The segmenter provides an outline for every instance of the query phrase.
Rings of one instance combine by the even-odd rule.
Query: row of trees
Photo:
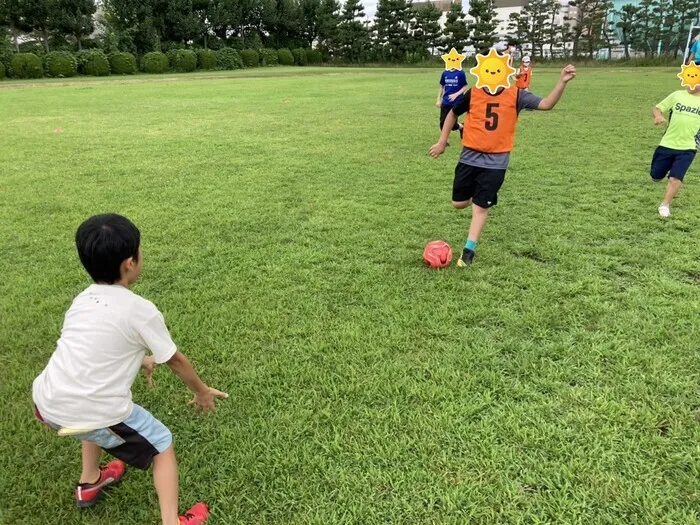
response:
[[[18,51],[23,35],[33,35],[47,51],[71,45],[80,50],[97,26],[106,46],[140,55],[175,43],[215,49],[227,45],[240,49],[270,47],[278,48],[319,47],[327,57],[337,57],[352,62],[371,60],[403,61],[408,57],[422,59],[453,46],[459,49],[471,45],[478,49],[494,44],[497,19],[492,0],[473,0],[468,11],[472,21],[468,22],[460,4],[453,3],[444,30],[439,26],[441,11],[431,3],[414,9],[411,0],[380,0],[373,23],[367,20],[361,0],[347,0],[343,4],[336,0],[103,0],[99,10],[94,0],[0,0],[0,27],[4,25]]]
[[[468,13],[464,13],[460,3],[452,3],[444,29],[438,24],[442,13],[430,2],[415,8],[410,0],[379,0],[374,21],[368,21],[360,0],[271,0],[102,0],[99,6],[92,0],[0,0],[0,23],[18,50],[27,35],[35,37],[46,51],[71,47],[78,50],[84,45],[105,47],[109,52],[128,51],[139,56],[151,51],[166,50],[174,45],[216,49],[226,46],[242,49],[317,47],[327,59],[341,59],[349,62],[422,60],[452,47],[463,49],[470,46],[478,51],[490,47],[497,39],[496,33],[499,22],[493,0],[471,0]],[[573,0],[565,7],[557,0],[530,0],[520,13],[510,14],[509,35],[536,56],[557,55],[592,56],[599,50],[622,44],[628,56],[630,48],[642,51],[648,56],[679,53],[685,45],[684,36],[698,9],[697,0],[642,0],[614,12],[611,0]],[[98,28],[99,42],[88,38]]]
[[[628,4],[624,5],[618,13],[619,19],[616,26],[619,32],[619,39],[625,50],[627,57],[631,48],[644,52],[645,56],[655,56],[660,55],[676,57],[685,51],[688,28],[697,19],[700,6],[697,0],[641,0],[638,5]]]
[[[520,44],[527,44],[535,56],[543,56],[548,53],[567,55],[566,49],[570,46],[573,57],[584,56],[593,57],[600,49],[607,49],[608,56],[612,56],[612,48],[622,44],[627,59],[631,49],[644,53],[645,57],[661,55],[675,57],[685,49],[686,36],[690,26],[697,17],[700,7],[697,0],[642,0],[638,3],[625,5],[615,11],[613,2],[606,0],[570,0],[563,17],[559,15],[562,7],[558,0],[530,0],[522,12],[510,14],[509,31]]]

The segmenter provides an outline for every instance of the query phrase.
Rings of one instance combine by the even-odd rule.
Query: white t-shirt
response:
[[[101,285],[93,284],[76,297],[65,316],[62,333],[49,363],[33,383],[33,400],[42,416],[47,420],[66,428],[83,429],[97,429],[123,422],[132,413],[131,387],[139,371],[147,349],[151,351],[157,363],[164,363],[174,355],[177,349],[169,334],[162,315],[153,303],[118,285]]]

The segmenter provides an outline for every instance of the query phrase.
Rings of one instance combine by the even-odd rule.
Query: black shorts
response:
[[[506,170],[493,169],[471,166],[459,162],[455,170],[455,175],[453,185],[452,200],[455,202],[464,202],[470,200],[479,207],[485,208],[489,208],[497,204],[498,200],[498,192],[504,181]]]
[[[443,105],[442,107],[441,105],[440,116],[440,123],[439,121],[440,130],[442,130],[446,117],[451,110],[452,110],[454,106],[447,106]],[[452,128],[453,132],[459,129],[459,123],[456,121]]]
[[[650,173],[651,177],[655,180],[661,180],[668,175],[679,180],[683,180],[687,171],[692,163],[696,154],[696,150],[677,150],[659,146],[654,153]]]

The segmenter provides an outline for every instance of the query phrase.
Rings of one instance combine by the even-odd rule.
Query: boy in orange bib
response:
[[[445,150],[450,131],[460,115],[467,113],[464,123],[463,150],[455,171],[453,186],[452,203],[455,208],[460,209],[472,206],[472,217],[467,241],[457,265],[461,267],[469,266],[474,258],[476,246],[486,222],[489,208],[497,204],[499,190],[504,180],[514,142],[516,126],[520,110],[551,110],[559,101],[568,82],[577,76],[574,65],[568,65],[562,71],[556,86],[545,99],[512,85],[492,94],[486,89],[469,89],[460,103],[456,104],[446,118],[439,141],[431,147],[429,152],[432,157],[438,158]]]
[[[522,60],[521,65],[517,74],[516,75],[516,87],[525,90],[529,90],[532,76],[531,60],[529,56],[525,56]]]

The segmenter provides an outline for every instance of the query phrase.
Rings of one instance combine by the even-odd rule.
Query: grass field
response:
[[[213,417],[195,416],[186,405],[190,393],[165,367],[157,371],[153,391],[138,378],[133,397],[173,429],[180,461],[182,509],[201,498],[212,506],[212,524],[700,523],[698,393],[700,174],[694,166],[668,221],[656,215],[663,190],[648,179],[648,163],[663,131],[652,126],[651,106],[680,85],[674,69],[581,70],[554,112],[522,114],[509,173],[471,268],[430,271],[421,265],[422,248],[428,240],[446,239],[457,252],[465,240],[469,215],[449,207],[457,141],[439,161],[426,154],[438,135],[435,70],[273,69],[254,73],[0,84],[0,350],[2,413],[0,420],[0,524],[156,524],[159,516],[149,473],[135,471],[97,507],[84,513],[72,508],[72,489],[79,473],[79,443],[51,435],[32,420],[30,385],[50,357],[69,303],[89,282],[76,257],[73,238],[77,225],[91,214],[113,210],[129,217],[141,228],[146,270],[135,290],[160,306],[178,346],[194,361],[206,382],[231,394]],[[543,95],[555,84],[557,70],[535,70],[532,90]]]

